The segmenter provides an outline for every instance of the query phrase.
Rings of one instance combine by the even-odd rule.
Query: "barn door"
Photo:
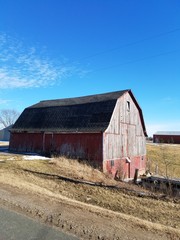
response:
[[[44,133],[44,134],[43,149],[44,153],[48,155],[50,155],[52,151],[53,145],[53,133]]]

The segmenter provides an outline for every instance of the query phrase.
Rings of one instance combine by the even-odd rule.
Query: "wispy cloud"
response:
[[[10,101],[11,100],[1,99],[0,100],[0,105],[5,105],[9,103]]]
[[[0,89],[15,88],[21,88],[44,87],[57,84],[64,78],[73,74],[77,74],[81,77],[86,72],[79,68],[76,64],[59,63],[59,60],[53,60],[48,58],[46,54],[39,51],[34,47],[27,47],[20,41],[9,36],[5,34],[0,34]]]

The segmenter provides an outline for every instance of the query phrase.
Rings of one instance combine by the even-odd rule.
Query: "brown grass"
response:
[[[60,157],[58,158],[53,159],[48,163],[55,165],[55,166],[58,170],[59,174],[64,175],[64,174],[69,177],[71,177],[77,179],[81,179],[87,181],[98,182],[106,184],[114,184],[117,182],[111,178],[110,178],[97,169],[94,168],[87,163],[82,161],[80,162],[77,160],[68,159],[64,157]]]
[[[160,175],[171,178],[180,178],[180,145],[170,144],[147,144],[147,155],[148,161],[147,166],[150,170],[151,172],[155,173],[158,166],[158,171],[159,175]]]

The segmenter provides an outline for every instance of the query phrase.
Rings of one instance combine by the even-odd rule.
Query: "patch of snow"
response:
[[[49,160],[51,159],[46,157],[35,155],[31,155],[29,156],[23,156],[23,160]]]
[[[0,141],[0,145],[9,145],[9,141]]]

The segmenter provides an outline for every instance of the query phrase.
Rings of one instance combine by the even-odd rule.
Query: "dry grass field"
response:
[[[23,155],[9,154],[0,152],[0,157],[0,184],[6,186],[11,186],[16,190],[26,193],[30,193],[34,196],[41,196],[41,199],[49,199],[52,205],[57,201],[71,202],[85,204],[84,214],[88,206],[99,207],[118,214],[121,218],[120,223],[123,219],[129,222],[131,228],[141,228],[143,232],[157,234],[157,240],[160,233],[164,237],[161,239],[180,239],[180,200],[168,197],[164,197],[160,194],[151,193],[141,187],[134,185],[115,181],[98,170],[91,167],[84,163],[81,163],[76,160],[72,160],[64,158],[57,158],[46,160],[24,160]],[[147,144],[147,150],[148,158],[151,159],[151,168],[153,169],[158,163],[163,175],[164,167],[164,161],[163,154],[165,154],[168,160],[173,159],[173,161],[178,167],[180,147],[167,146],[162,150],[162,146],[151,145]],[[89,182],[100,183],[108,186],[95,186],[71,181],[72,179],[80,181],[85,181]],[[178,171],[168,165],[168,174],[178,177]],[[119,189],[116,189],[111,186],[119,186]],[[106,217],[110,219],[110,216],[106,213]],[[129,239],[137,239],[133,237]],[[113,221],[118,221],[114,219]]]
[[[158,170],[158,174],[164,176],[164,177],[175,178],[180,178],[180,145],[170,144],[147,144],[147,155],[148,161],[147,166],[150,170],[153,174],[154,173]]]

